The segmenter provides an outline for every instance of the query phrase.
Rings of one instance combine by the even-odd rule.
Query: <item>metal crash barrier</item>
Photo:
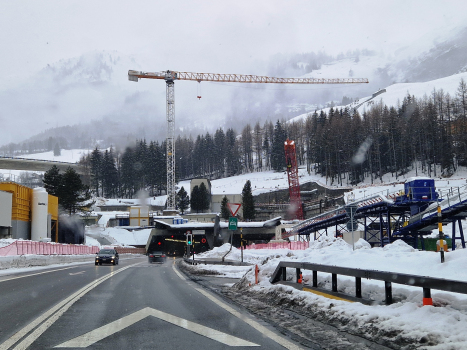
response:
[[[281,261],[276,268],[270,280],[271,283],[276,283],[282,281],[286,281],[287,268],[292,268],[296,269],[296,281],[298,282],[302,274],[301,270],[308,270],[312,271],[312,287],[318,288],[317,275],[318,272],[330,273],[332,276],[332,292],[337,293],[337,275],[353,276],[355,279],[356,298],[362,298],[362,291],[361,278],[385,281],[385,303],[388,305],[392,303],[392,283],[414,286],[423,288],[423,301],[424,305],[432,305],[431,294],[431,289],[458,293],[467,294],[467,282],[451,280],[393,272],[389,272],[342,267],[300,262]]]

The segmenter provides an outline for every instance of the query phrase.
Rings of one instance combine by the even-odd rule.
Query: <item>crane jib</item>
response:
[[[200,82],[202,81],[225,82],[252,83],[265,83],[288,84],[345,84],[366,83],[370,82],[365,78],[282,78],[252,75],[232,74],[204,73],[178,72],[174,71],[154,72],[156,73],[135,71],[130,70],[128,73],[130,80],[142,78],[151,79],[159,79],[168,81],[181,80],[188,80]]]

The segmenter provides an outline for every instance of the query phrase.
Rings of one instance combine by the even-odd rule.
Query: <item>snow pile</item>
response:
[[[7,246],[15,242],[17,240],[15,239],[0,239],[0,248]]]
[[[107,245],[109,244],[119,246],[139,246],[146,245],[150,234],[152,229],[151,228],[131,231],[121,227],[112,227],[103,229],[98,227],[87,227],[86,230],[86,244],[91,246],[91,242],[97,242],[97,246]],[[102,240],[99,244],[99,238],[103,238],[103,243]]]
[[[85,240],[85,245],[90,246],[96,246],[100,248],[101,246],[101,245],[98,240],[90,236],[86,235]]]
[[[293,251],[286,249],[244,250],[244,261],[259,266],[259,284],[255,285],[254,267],[244,268],[245,274],[242,279],[234,288],[246,289],[251,293],[261,293],[275,300],[287,299],[290,306],[298,305],[311,315],[336,325],[344,330],[360,333],[370,338],[380,334],[395,344],[419,344],[432,345],[429,349],[445,349],[448,343],[451,349],[467,349],[467,335],[464,330],[467,319],[467,295],[442,291],[432,290],[432,297],[435,306],[422,306],[423,288],[393,284],[393,304],[388,306],[382,304],[385,298],[384,281],[362,280],[362,294],[364,299],[373,300],[377,304],[369,305],[329,299],[312,293],[297,290],[288,286],[270,284],[269,280],[280,261],[298,261],[338,266],[411,274],[463,281],[467,281],[467,270],[460,267],[467,266],[467,250],[462,249],[446,253],[446,262],[441,265],[439,253],[416,250],[402,241],[397,241],[382,248],[369,248],[368,243],[361,239],[355,244],[356,250],[340,238],[322,237],[311,243],[308,249],[301,251]],[[350,295],[355,295],[355,278],[345,276],[338,276],[338,291]],[[235,270],[228,266],[209,266],[209,270],[215,270],[224,277],[238,277],[241,268]],[[199,255],[205,258],[219,258],[231,248],[227,244],[216,249]],[[318,287],[331,290],[331,275],[318,272]],[[312,271],[302,270],[305,285],[311,285]],[[240,260],[240,250],[233,248],[229,259]],[[295,281],[295,273],[288,270],[288,281]],[[198,264],[197,268],[202,269],[207,268]]]
[[[125,246],[146,245],[150,234],[152,229],[146,229],[130,231],[122,228],[114,227],[116,228],[109,228],[104,231],[106,236],[110,237],[120,245]]]
[[[310,244],[309,249],[316,250],[324,249],[335,250],[342,250],[346,251],[353,248],[343,240],[342,239],[329,236],[321,236],[320,239],[310,242]]]

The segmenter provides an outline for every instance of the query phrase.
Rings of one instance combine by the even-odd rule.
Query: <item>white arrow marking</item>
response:
[[[147,307],[138,311],[85,334],[58,345],[54,348],[69,347],[85,348],[132,325],[148,316],[152,316],[193,332],[230,346],[261,346],[259,345],[230,335],[201,325],[181,318],[152,308]]]
[[[69,275],[77,275],[85,273],[87,271],[81,271],[79,272],[73,273],[69,273]]]

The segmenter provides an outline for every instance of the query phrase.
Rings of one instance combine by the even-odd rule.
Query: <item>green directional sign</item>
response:
[[[228,229],[231,230],[237,230],[237,226],[238,220],[236,217],[230,217],[229,220],[229,224]]]

